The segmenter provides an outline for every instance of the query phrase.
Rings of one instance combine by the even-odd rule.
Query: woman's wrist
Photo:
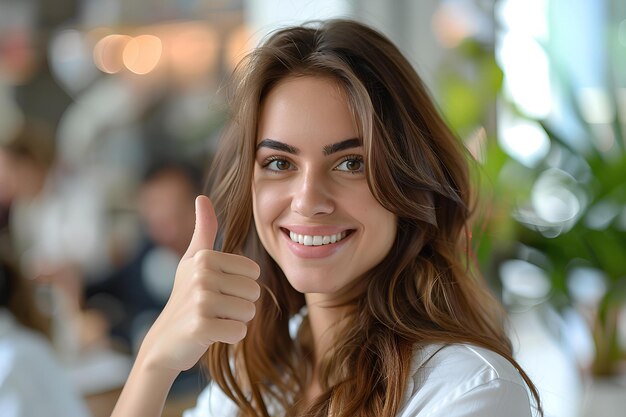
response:
[[[157,361],[151,359],[149,355],[145,355],[140,352],[137,357],[128,379],[113,412],[112,417],[119,417],[131,415],[138,417],[155,417],[160,416],[170,389],[180,371],[165,367]]]
[[[171,381],[172,383],[182,370],[175,369],[166,365],[165,361],[157,357],[148,349],[142,348],[138,353],[136,358],[134,368],[135,366],[137,372],[141,374],[145,374],[163,381]]]

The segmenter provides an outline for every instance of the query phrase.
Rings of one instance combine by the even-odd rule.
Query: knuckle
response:
[[[196,336],[200,334],[203,330],[205,326],[205,323],[201,316],[195,315],[190,318],[189,323],[190,332],[192,336]]]
[[[193,256],[193,260],[194,264],[198,267],[202,267],[206,257],[206,251],[204,250],[200,250]]]
[[[214,263],[214,252],[210,250],[204,249],[197,252],[194,256],[194,262],[197,267],[207,269],[211,269],[211,267]]]
[[[201,271],[203,270],[195,270],[192,275],[191,278],[192,285],[196,286],[198,285],[202,285],[203,282],[205,277],[204,276],[205,274]]]
[[[196,273],[192,276],[191,285],[191,295],[195,300],[198,295],[198,294],[202,293],[205,286],[204,278],[201,273]]]
[[[218,279],[212,271],[205,269],[199,269],[193,272],[192,279],[192,284],[194,288],[205,291],[213,291],[216,287],[218,285],[217,281]]]
[[[214,294],[206,291],[195,293],[194,297],[196,305],[197,312],[199,316],[211,316],[215,314],[215,306],[216,302]]]
[[[201,307],[208,303],[209,301],[210,295],[205,293],[205,292],[200,291],[193,293],[192,297],[195,302],[197,307]]]

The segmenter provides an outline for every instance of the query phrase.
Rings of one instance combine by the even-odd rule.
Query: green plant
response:
[[[525,166],[504,152],[497,143],[493,119],[496,97],[501,96],[502,74],[494,60],[492,47],[468,39],[455,52],[455,62],[463,61],[463,65],[446,65],[439,78],[440,103],[449,123],[467,141],[476,141],[475,132],[481,132],[477,179],[483,204],[478,207],[474,236],[478,261],[492,286],[499,287],[498,267],[503,261],[519,256],[519,247],[539,255],[530,261],[544,270],[551,286],[549,301],[558,309],[575,305],[580,302],[572,291],[571,278],[573,271],[582,268],[598,271],[606,287],[594,304],[584,306],[596,349],[592,372],[598,376],[617,373],[625,352],[618,339],[618,314],[626,299],[626,142],[618,110],[608,124],[591,124],[580,109],[581,102],[566,72],[554,67],[559,90],[563,94],[562,103],[585,138],[584,146],[574,146],[570,130],[544,120],[534,120],[523,114],[510,102],[504,103],[517,117],[536,124],[544,130],[550,142],[550,151],[535,166]],[[572,199],[561,201],[565,207],[570,203],[572,216],[555,220],[540,214],[541,198],[558,198],[561,192]],[[607,86],[610,108],[619,109],[616,85]],[[552,182],[547,195],[541,197],[539,187],[547,178]]]

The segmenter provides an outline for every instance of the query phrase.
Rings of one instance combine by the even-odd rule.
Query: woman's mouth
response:
[[[297,243],[304,246],[320,246],[332,244],[339,242],[349,235],[353,231],[349,230],[345,230],[336,234],[320,235],[316,235],[300,234],[293,231],[286,229],[282,229],[288,235],[292,242]]]

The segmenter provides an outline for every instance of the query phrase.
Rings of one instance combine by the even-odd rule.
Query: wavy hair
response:
[[[480,277],[473,274],[469,254],[469,223],[472,200],[466,151],[440,117],[422,81],[400,51],[385,36],[362,24],[347,20],[332,20],[278,30],[240,64],[234,75],[231,118],[213,165],[209,183],[220,226],[221,250],[245,255],[260,263],[262,294],[257,304],[257,316],[249,323],[247,337],[236,346],[214,343],[204,358],[212,377],[238,405],[241,417],[268,417],[272,411],[270,403],[279,404],[287,415],[326,416],[394,416],[400,410],[415,350],[428,344],[468,343],[490,349],[508,359],[517,368],[531,390],[537,407],[541,410],[538,393],[528,377],[512,357],[512,347],[504,329],[502,308]],[[394,244],[386,258],[368,273],[361,290],[350,302],[353,313],[339,323],[341,336],[321,361],[320,377],[323,393],[310,404],[304,403],[303,394],[311,367],[311,333],[305,320],[295,341],[289,334],[289,321],[305,304],[303,295],[294,290],[258,239],[253,221],[251,188],[260,108],[269,91],[283,79],[301,76],[321,76],[335,81],[345,92],[365,150],[367,182],[374,197],[385,208],[397,215],[398,229]]]

